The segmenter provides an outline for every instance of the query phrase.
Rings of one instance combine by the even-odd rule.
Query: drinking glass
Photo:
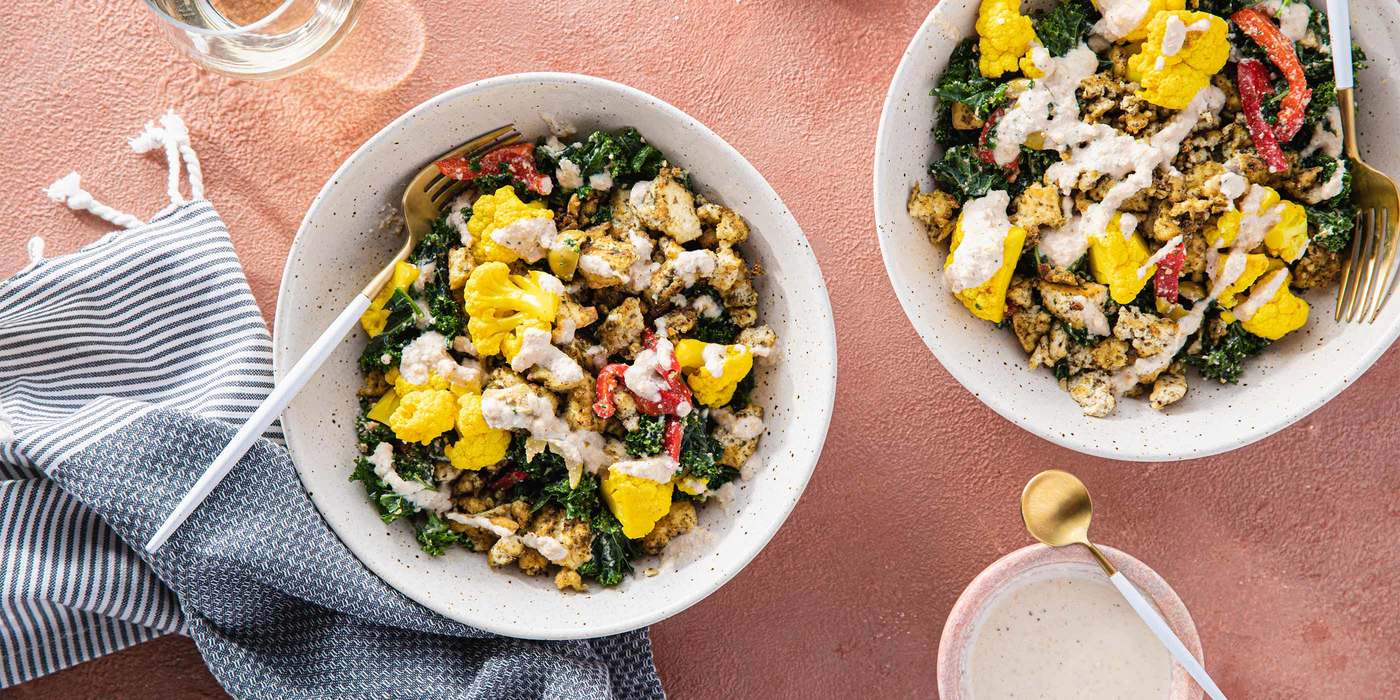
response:
[[[255,80],[279,78],[303,70],[332,50],[352,29],[363,0],[145,0],[158,18],[166,36],[174,45],[209,70],[237,78]]]

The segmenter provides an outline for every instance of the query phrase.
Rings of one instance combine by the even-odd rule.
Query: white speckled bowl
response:
[[[1185,399],[1160,414],[1141,400],[1121,400],[1116,415],[1101,419],[1085,417],[1048,371],[1032,371],[1015,337],[971,316],[948,292],[941,273],[946,250],[929,244],[924,229],[907,215],[906,200],[912,184],[933,187],[926,168],[936,155],[932,134],[935,99],[929,92],[957,42],[972,35],[979,0],[943,0],[937,4],[907,48],[886,96],[875,150],[874,187],[876,221],[886,269],[907,316],[941,364],[972,393],[1005,418],[1054,443],[1089,454],[1123,460],[1162,461],[1201,457],[1242,447],[1282,429],[1321,406],[1365,372],[1400,335],[1400,301],[1393,300],[1374,326],[1343,325],[1333,322],[1334,293],[1313,294],[1310,324],[1250,360],[1240,385],[1218,385],[1192,373],[1190,389]],[[1365,49],[1372,62],[1360,75],[1358,127],[1368,163],[1400,175],[1400,143],[1388,137],[1400,116],[1400,85],[1392,78],[1400,69],[1394,37],[1400,29],[1400,6],[1393,2],[1365,3],[1368,12],[1353,14],[1355,38]]]
[[[313,202],[292,247],[282,282],[275,324],[275,367],[280,376],[399,245],[399,232],[381,233],[375,227],[385,206],[397,207],[405,182],[423,163],[478,133],[512,121],[531,139],[545,132],[538,114],[544,110],[587,129],[634,126],[675,162],[689,169],[704,194],[739,211],[754,231],[743,250],[766,271],[757,281],[762,317],[781,337],[773,362],[759,365],[757,401],[766,408],[768,429],[731,502],[711,502],[700,510],[701,527],[709,532],[674,555],[675,567],[655,577],[631,576],[619,590],[594,587],[586,595],[556,592],[550,578],[489,571],[485,557],[457,548],[438,559],[422,554],[407,523],[382,524],[366,498],[361,484],[347,481],[355,453],[356,390],[362,381],[355,362],[366,339],[359,329],[340,345],[319,376],[311,381],[282,417],[287,441],[305,488],[332,528],[369,569],[415,600],[444,615],[479,628],[511,636],[542,639],[594,637],[636,629],[675,614],[712,593],[747,564],[773,536],[803,492],[823,445],[834,399],[836,363],[834,326],[826,289],[815,258],[796,221],[762,176],[733,148],[698,121],[657,98],[614,82],[572,74],[521,74],[485,80],[448,91],[412,109],[371,138],[340,167]]]
[[[1062,576],[1102,583],[1105,595],[1120,596],[1085,547],[1074,546],[1058,548],[1035,544],[1014,551],[1000,558],[977,576],[961,594],[948,616],[939,644],[937,670],[939,697],[943,700],[972,700],[965,668],[980,627],[998,596],[1032,577],[1043,575]],[[1132,556],[1111,547],[1100,546],[1106,557],[1151,601],[1186,647],[1197,659],[1205,663],[1197,630],[1186,606],[1166,582],[1153,570]],[[1199,700],[1203,693],[1180,665],[1173,664],[1170,694],[1167,700]]]

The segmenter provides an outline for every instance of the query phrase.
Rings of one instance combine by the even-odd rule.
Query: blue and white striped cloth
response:
[[[206,200],[174,204],[147,223],[121,230],[74,254],[37,262],[0,285],[0,689],[173,631],[193,637],[214,676],[233,696],[252,698],[661,698],[646,631],[593,640],[543,643],[497,637],[442,618],[403,597],[365,569],[327,527],[303,492],[278,433],[259,443],[166,546],[151,557],[137,551],[243,420],[272,387],[270,340],[222,221]]]

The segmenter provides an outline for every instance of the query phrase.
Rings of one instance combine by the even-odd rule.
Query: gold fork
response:
[[[1337,321],[1374,323],[1387,299],[1395,280],[1395,260],[1400,243],[1395,230],[1400,223],[1400,195],[1393,180],[1361,159],[1356,139],[1349,11],[1348,0],[1327,0],[1336,87],[1346,153],[1352,169],[1352,199],[1358,210],[1355,221],[1349,259],[1342,269],[1338,292],[1335,316]]]
[[[407,259],[413,249],[431,230],[431,225],[460,193],[467,188],[467,182],[445,177],[436,165],[440,161],[459,157],[474,158],[497,148],[518,142],[522,137],[512,124],[507,124],[480,135],[430,161],[414,177],[405,189],[402,200],[402,209],[407,235],[403,246],[389,263],[371,280],[362,293],[371,299],[380,292],[392,277],[396,263]]]
[[[392,277],[396,264],[407,259],[413,249],[431,230],[432,223],[459,193],[466,189],[467,183],[445,177],[436,165],[437,161],[460,156],[474,158],[501,146],[517,142],[522,138],[512,125],[506,125],[478,136],[427,163],[410,182],[403,195],[403,213],[407,230],[404,244],[394,257],[350,303],[277,383],[274,389],[200,477],[145,545],[146,552],[157,551],[203,501],[284,409],[296,394],[317,371]]]

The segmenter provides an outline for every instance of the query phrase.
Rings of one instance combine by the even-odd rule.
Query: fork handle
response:
[[[1349,0],[1326,0],[1334,73],[1335,85],[1338,90],[1354,88],[1351,43]]]
[[[313,376],[370,305],[371,299],[362,292],[351,303],[322,334],[288,372],[219,454],[161,525],[145,546],[146,553],[155,553],[198,507],[281,413],[307,381]]]

